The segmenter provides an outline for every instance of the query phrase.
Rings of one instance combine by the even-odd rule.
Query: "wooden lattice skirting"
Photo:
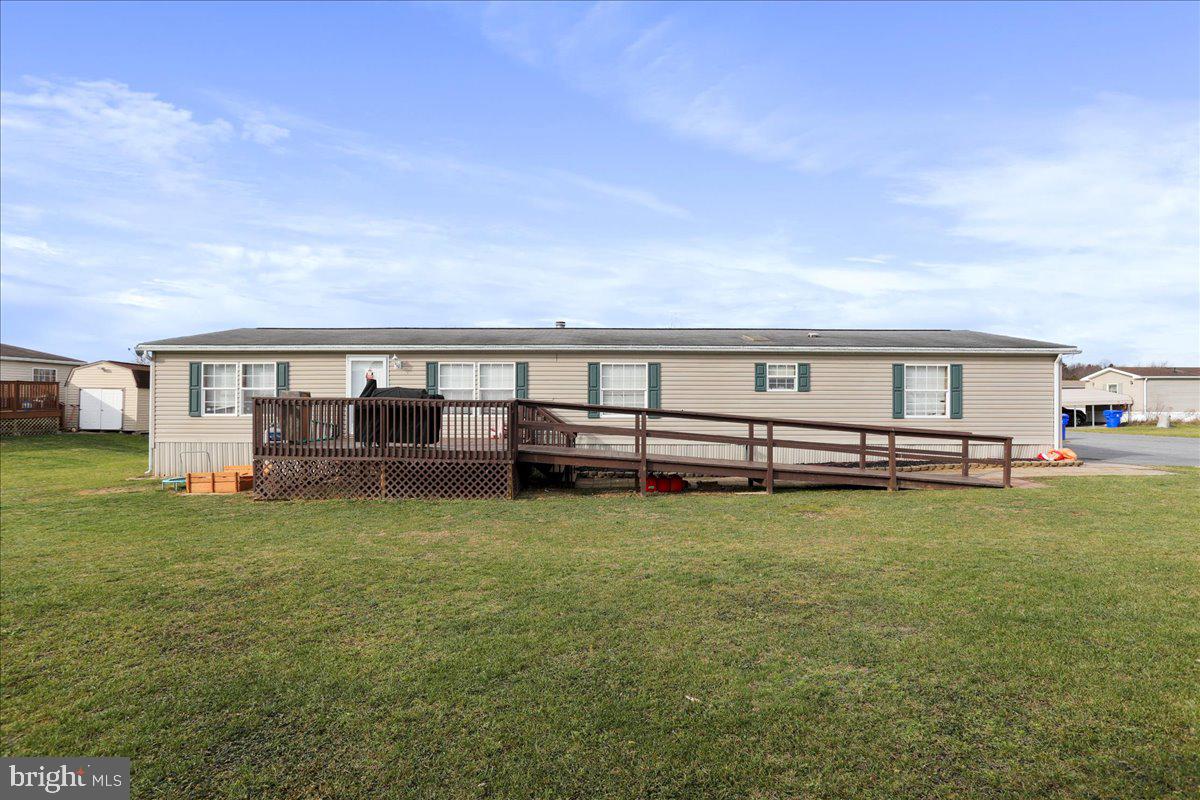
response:
[[[271,458],[254,459],[254,495],[258,500],[342,498],[391,499],[457,498],[462,499],[511,498],[517,490],[514,464],[506,462],[459,462],[428,460],[342,460],[326,458]]]
[[[52,417],[20,418],[0,420],[0,436],[18,436],[51,434],[59,431],[59,421],[58,416]]]

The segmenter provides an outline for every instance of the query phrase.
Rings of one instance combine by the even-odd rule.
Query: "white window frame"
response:
[[[511,389],[512,397],[507,399],[516,400],[516,362],[498,361],[485,361],[483,362],[477,362],[475,366],[475,393],[476,399],[482,400],[481,394],[484,389],[481,385],[481,377],[482,371],[481,367],[486,366],[497,366],[510,367],[511,381],[511,386],[501,387],[489,387],[487,391],[496,391],[500,390]]]
[[[57,368],[35,368],[32,369],[32,379],[36,382],[58,382],[57,372]],[[48,379],[38,377],[38,372],[51,373],[52,377]]]
[[[1106,390],[1113,393],[1120,393],[1120,383],[1111,383],[1106,385]]]
[[[793,362],[767,362],[765,368],[766,392],[787,392],[794,393],[797,391],[798,379],[798,365]],[[772,367],[781,367],[790,368],[792,372],[791,379],[791,386],[788,388],[771,388],[771,377],[770,372]]]
[[[472,400],[481,400],[481,393],[482,389],[480,382],[482,366],[499,366],[510,367],[512,378],[511,386],[512,399],[516,398],[516,361],[486,361],[476,362],[454,361],[447,361],[438,363],[438,393],[443,394],[442,370],[444,366],[468,366],[472,368]],[[489,387],[487,391],[496,391],[497,387]],[[454,388],[453,391],[465,391],[461,388]],[[510,387],[499,387],[500,390]]]
[[[951,390],[950,363],[905,363],[905,386],[904,395],[905,411],[904,418],[909,419],[949,419],[951,408]],[[907,399],[910,389],[907,371],[908,367],[927,367],[940,368],[945,370],[945,414],[909,414]],[[918,390],[922,391],[933,391],[931,390]]]
[[[200,409],[202,417],[216,417],[227,418],[240,416],[241,400],[241,376],[240,363],[232,361],[215,361],[211,362],[201,362],[200,379]],[[232,388],[234,394],[233,413],[207,412],[206,392],[209,388],[205,382],[207,366],[219,366],[234,365],[234,384]]]
[[[239,362],[237,372],[238,398],[238,416],[252,416],[252,405],[249,411],[245,410],[244,402],[246,389],[243,379],[243,367],[250,365],[270,365],[271,386],[272,396],[278,396],[278,370],[275,362],[249,361],[251,362]],[[266,389],[268,387],[250,387],[251,389],[256,388]]]
[[[235,418],[252,416],[252,411],[243,411],[244,396],[243,375],[243,367],[250,364],[271,366],[272,385],[271,389],[277,396],[278,390],[278,379],[277,362],[271,361],[249,361],[245,362],[223,361],[201,362],[200,403],[201,417]],[[216,413],[208,412],[205,397],[205,392],[208,388],[205,383],[205,366],[233,365],[235,369],[235,383],[234,387],[235,394],[234,413]]]
[[[641,367],[645,378],[645,385],[641,408],[648,407],[649,381],[648,370],[649,362],[601,362],[599,366],[598,383],[598,389],[600,405],[606,405],[604,401],[604,366],[628,366]],[[601,417],[629,417],[630,413],[608,411],[599,413]],[[634,390],[626,390],[614,389],[610,391],[636,391]]]

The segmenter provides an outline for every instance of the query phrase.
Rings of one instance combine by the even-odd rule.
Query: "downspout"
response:
[[[1143,417],[1147,420],[1149,420],[1148,393],[1148,384],[1149,378],[1143,376],[1142,380],[1143,384],[1143,407],[1142,411]]]
[[[154,469],[153,454],[154,445],[155,399],[154,393],[155,389],[154,373],[155,375],[155,365],[153,352],[147,352],[150,360],[149,371],[149,419],[147,465],[146,475],[152,474]]]
[[[1054,448],[1058,449],[1063,446],[1062,435],[1062,422],[1061,383],[1061,363],[1064,355],[1060,354],[1056,358],[1054,364],[1054,379],[1053,384],[1054,404]]]

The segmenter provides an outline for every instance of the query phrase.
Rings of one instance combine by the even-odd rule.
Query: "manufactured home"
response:
[[[527,400],[607,406],[610,410],[562,409],[566,421],[610,428],[623,416],[615,407],[680,410],[742,416],[733,421],[705,418],[664,420],[649,414],[645,426],[690,430],[700,441],[652,440],[649,451],[727,459],[747,458],[745,446],[702,439],[747,432],[744,417],[823,421],[835,427],[812,435],[834,447],[850,435],[835,428],[841,423],[918,431],[968,431],[994,439],[971,444],[973,456],[999,455],[999,437],[1010,437],[1013,458],[1029,457],[1061,443],[1059,361],[1078,350],[1068,345],[965,330],[674,329],[556,328],[244,328],[144,342],[138,349],[150,357],[150,466],[158,476],[251,462],[254,457],[254,398],[301,394],[314,398],[358,398],[371,375],[377,386],[423,389],[452,403]],[[579,448],[611,446],[606,433],[586,434],[577,437]],[[829,457],[795,448],[776,457],[794,461]]]
[[[72,425],[73,411],[71,406],[61,402],[66,381],[71,369],[85,362],[78,359],[8,344],[0,343],[0,434],[33,434],[50,433]]]
[[[1124,397],[1131,418],[1138,421],[1153,420],[1163,415],[1176,420],[1200,419],[1200,367],[1122,367],[1110,366],[1083,377],[1082,382],[1087,389],[1107,392]]]

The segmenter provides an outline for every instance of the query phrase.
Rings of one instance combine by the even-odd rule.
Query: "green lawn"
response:
[[[1129,434],[1194,438],[1200,438],[1200,423],[1186,423],[1184,424],[1175,424],[1170,428],[1159,428],[1155,425],[1147,424],[1126,425],[1116,428],[1109,428],[1105,426],[1093,426],[1068,429],[1068,438],[1070,430],[1077,430],[1081,432],[1097,433]]]
[[[674,495],[531,493],[514,502],[254,502],[244,496],[176,496],[143,479],[145,439],[79,435],[0,443],[2,727],[5,754],[130,755],[135,797],[372,798],[379,797],[646,798],[1195,798],[1200,782],[1200,471],[1153,477],[1051,478],[1043,489],[885,492],[869,490]]]

